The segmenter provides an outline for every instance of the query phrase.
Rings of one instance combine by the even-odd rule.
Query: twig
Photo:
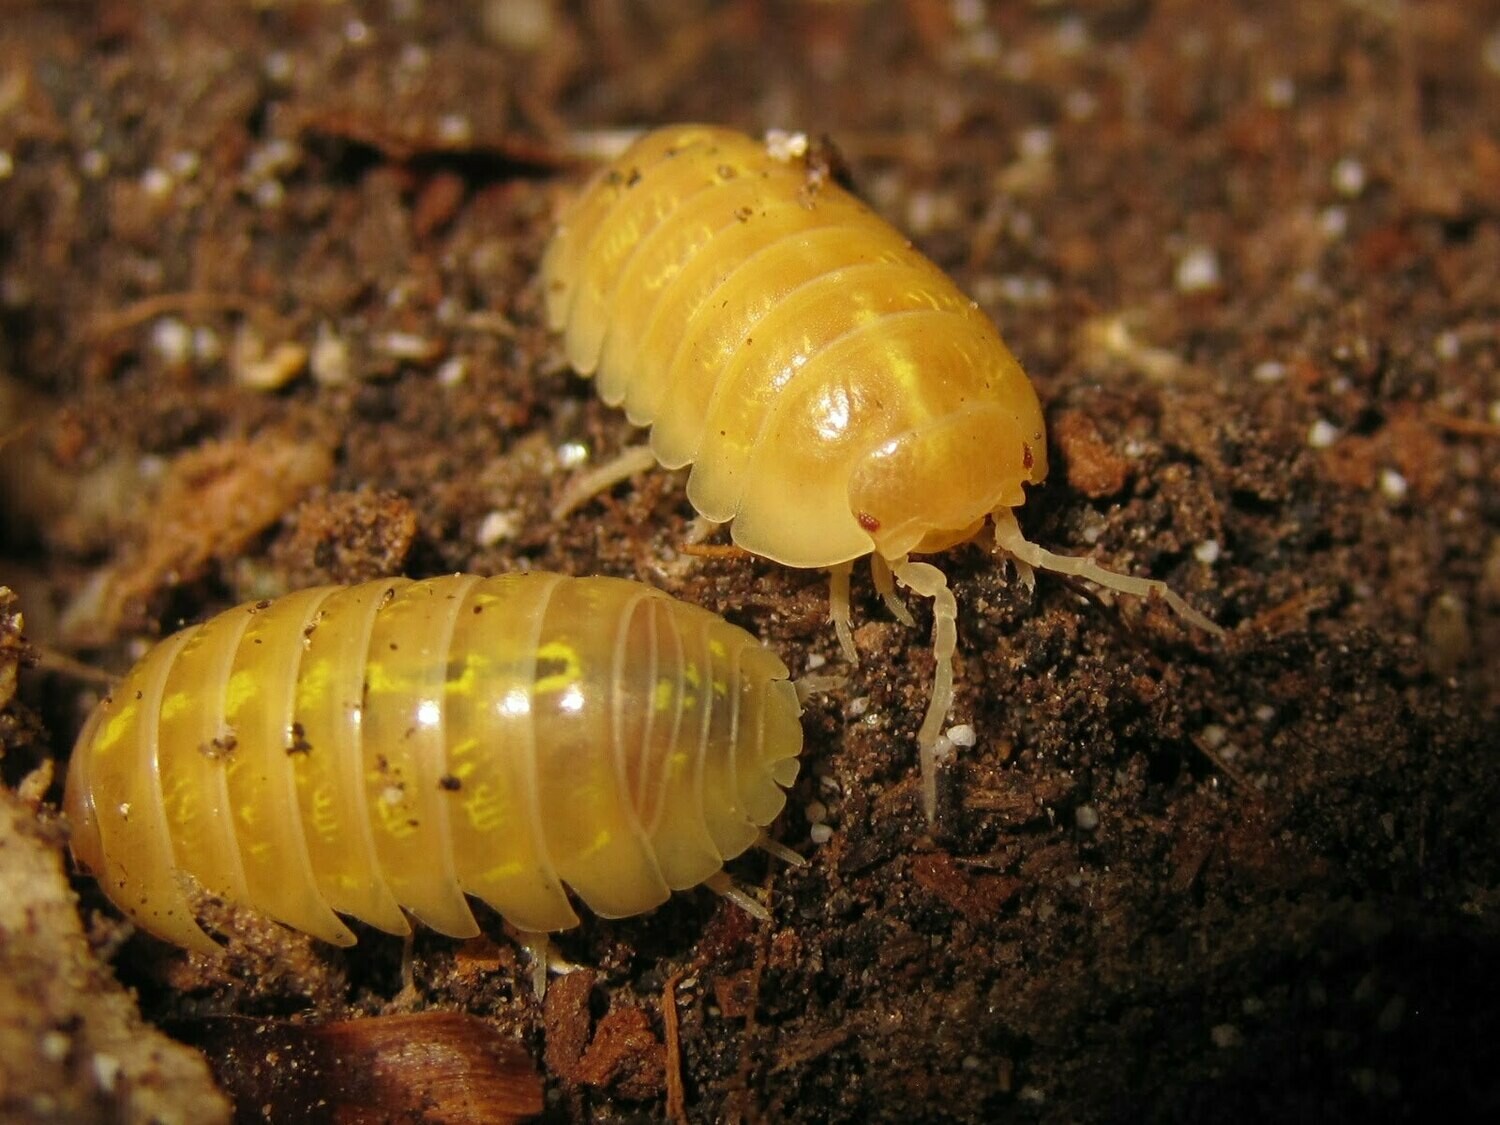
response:
[[[199,291],[187,291],[153,295],[113,312],[97,317],[89,328],[89,336],[97,341],[136,327],[164,314],[176,312],[207,312],[226,311],[253,312],[265,308],[245,295]]]
[[[668,977],[663,987],[661,1006],[665,1037],[666,1112],[670,1122],[686,1124],[688,1120],[686,1112],[676,998],[676,989],[684,971],[680,969]]]

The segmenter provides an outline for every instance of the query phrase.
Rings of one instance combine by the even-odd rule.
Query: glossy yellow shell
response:
[[[336,944],[355,940],[337,915],[350,915],[392,933],[409,932],[404,911],[447,935],[478,933],[465,894],[482,899],[522,930],[550,932],[578,922],[565,888],[603,917],[641,913],[718,873],[725,860],[747,849],[782,808],[801,747],[798,700],[784,663],[747,633],[708,612],[631,581],[529,574],[487,578],[387,579],[347,588],[321,587],[231,610],[157,644],[94,713],[73,748],[65,799],[76,855],[121,910],[159,937],[202,951],[217,948],[195,923],[180,872],[210,891]]]
[[[975,535],[989,514],[1023,504],[1023,484],[1040,482],[1047,472],[1044,427],[1037,394],[986,315],[900,233],[832,181],[811,179],[804,162],[773,157],[762,142],[718,127],[687,125],[650,132],[599,174],[563,217],[542,267],[551,327],[563,333],[568,361],[582,374],[594,376],[603,401],[624,407],[631,422],[648,426],[655,458],[670,469],[692,464],[687,493],[696,510],[713,522],[731,521],[734,542],[754,553],[796,567],[829,567],[872,553],[894,561],[913,551],[936,551]]]

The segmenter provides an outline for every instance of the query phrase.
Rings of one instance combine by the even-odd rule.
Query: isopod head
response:
[[[1004,406],[981,402],[887,440],[867,455],[852,471],[848,487],[851,513],[873,542],[875,552],[887,559],[897,560],[910,553],[934,553],[975,537],[992,513],[1024,504],[1023,485],[1040,483],[1046,475],[1047,465],[1040,407],[1034,392]]]

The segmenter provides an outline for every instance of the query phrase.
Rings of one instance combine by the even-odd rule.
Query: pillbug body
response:
[[[1056,556],[1024,540],[1012,511],[1048,472],[1044,424],[1037,393],[989,320],[933,263],[851,194],[746,136],[713,126],[685,125],[648,133],[598,175],[564,215],[541,266],[550,326],[562,334],[567,359],[579,373],[595,377],[600,397],[650,429],[650,450],[666,468],[692,467],[686,490],[697,511],[712,522],[730,522],[733,541],[751,552],[791,566],[834,569],[833,614],[845,652],[854,655],[848,620],[847,566],[870,554],[878,586],[902,617],[890,575],[934,603],[937,678],[921,732],[924,802],[930,818],[936,804],[932,754],[951,699],[951,665],[956,639],[956,604],[939,569],[909,559],[971,539],[993,518],[998,544],[1022,566],[1065,570],[1132,593],[1154,589],[1197,624],[1216,629],[1159,582],[1119,577],[1085,560]]]
[[[188,948],[217,949],[197,924],[178,874],[185,871],[205,889],[338,945],[355,941],[338,914],[350,915],[391,933],[410,932],[404,911],[445,934],[462,937],[479,932],[464,895],[481,898],[523,931],[557,931],[578,922],[565,888],[603,917],[647,912],[677,890],[719,878],[723,863],[753,844],[784,803],[801,747],[798,699],[784,663],[749,634],[712,614],[633,581],[526,574],[484,578],[460,576],[310,589],[223,613],[157,644],[92,715],[75,744],[65,796],[76,858],[98,876],[109,898],[146,930]]]

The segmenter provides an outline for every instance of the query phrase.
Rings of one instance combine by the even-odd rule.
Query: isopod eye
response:
[[[848,493],[851,509],[883,558],[894,559],[911,552],[939,550],[973,536],[991,511],[1024,503],[1023,484],[1041,479],[1036,466],[1027,463],[1029,448],[1015,414],[987,402],[954,412],[885,442],[860,461],[851,474]]]

